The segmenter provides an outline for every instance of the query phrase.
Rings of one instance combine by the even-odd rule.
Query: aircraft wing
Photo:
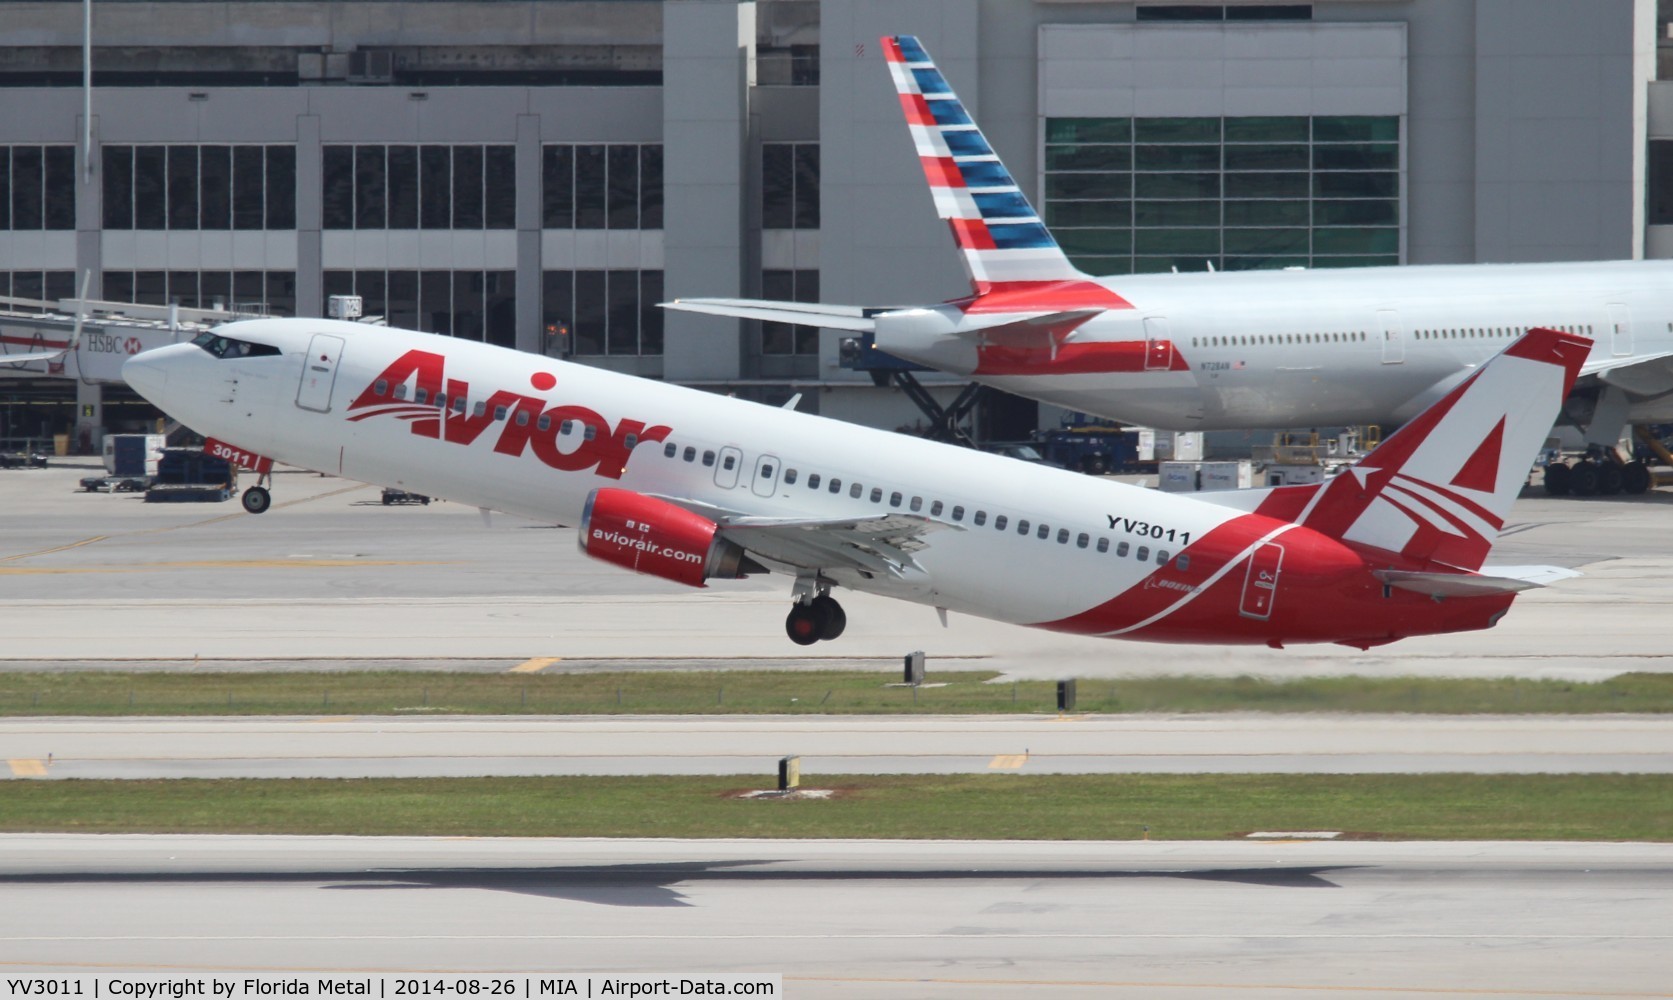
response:
[[[1581,376],[1596,375],[1604,382],[1638,395],[1657,396],[1673,391],[1673,351],[1650,354],[1638,354],[1589,360],[1581,369]]]
[[[801,568],[819,570],[848,569],[871,575],[901,576],[906,569],[919,567],[911,554],[928,546],[926,536],[938,530],[963,530],[958,527],[917,515],[899,512],[863,517],[829,518],[780,518],[752,516],[679,497],[660,496],[656,497],[714,520],[720,527],[721,534],[763,559]]]
[[[806,303],[783,301],[716,298],[691,298],[658,304],[663,308],[702,314],[864,332],[873,332],[872,310],[857,306]]]
[[[18,363],[56,360],[64,356],[73,348],[73,344],[68,346],[48,351],[38,351],[23,353],[0,353],[0,364],[13,364]]]

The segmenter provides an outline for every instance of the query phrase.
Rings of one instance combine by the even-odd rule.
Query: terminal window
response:
[[[663,148],[661,144],[555,144],[542,147],[542,227],[548,229],[626,229],[659,230],[663,228]]]
[[[819,302],[819,271],[815,269],[767,269],[762,273],[762,297],[772,300],[814,303]],[[761,353],[765,355],[818,355],[820,331],[816,328],[783,323],[763,322],[761,326]]]
[[[105,145],[101,149],[103,221],[106,230],[296,230],[295,212],[295,148],[289,145]]]
[[[820,149],[817,143],[763,143],[762,151],[762,229],[817,229],[820,225]]]
[[[75,230],[75,152],[72,146],[17,145],[0,147],[0,230]]]
[[[247,314],[289,316],[295,313],[295,273],[291,271],[159,271],[107,270],[102,272],[103,300],[163,306],[174,303],[187,308],[222,309]]]
[[[322,146],[322,226],[329,230],[514,229],[516,183],[514,146],[508,145],[402,145],[359,144]]]
[[[1401,251],[1402,168],[1399,118],[1391,116],[1320,116],[1310,117],[1182,118],[1048,118],[1044,159],[1044,200],[1047,225],[1076,265],[1096,275],[1181,270],[1350,266],[1399,263]]]
[[[663,299],[663,274],[662,270],[545,270],[542,290],[543,352],[551,356],[647,356],[663,354],[663,311],[656,306]]]
[[[444,334],[506,347],[516,347],[516,287],[514,270],[388,270],[380,269],[332,270],[322,272],[323,296],[320,315],[332,295],[357,295],[362,298],[363,316],[383,316],[388,325],[404,329]]]
[[[77,295],[75,272],[70,270],[50,271],[0,271],[0,295],[55,303],[60,299],[73,298]]]

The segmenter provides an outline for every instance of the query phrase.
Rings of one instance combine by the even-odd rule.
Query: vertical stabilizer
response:
[[[1436,565],[1473,571],[1480,569],[1592,346],[1588,339],[1548,329],[1529,331],[1357,463],[1321,486],[1277,489],[1261,507],[1262,512],[1290,519],[1359,548],[1398,556],[1408,567]]]
[[[947,220],[976,294],[981,295],[1047,283],[1084,281],[1087,277],[1070,263],[1023,193],[917,39],[912,36],[883,37],[882,47],[940,219]]]

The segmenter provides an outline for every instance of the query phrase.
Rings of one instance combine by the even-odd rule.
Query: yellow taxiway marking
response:
[[[8,759],[7,762],[14,777],[43,777],[47,774],[46,761],[39,759],[23,758],[21,759]]]
[[[94,536],[70,543],[46,549],[0,557],[0,562],[9,562],[38,556],[54,554],[102,541],[110,536]]]
[[[536,673],[553,664],[561,661],[562,657],[541,657],[539,658],[531,658],[512,668],[507,672],[520,673]]]
[[[1028,754],[1003,754],[994,756],[988,765],[989,769],[1020,769],[1028,760]]]

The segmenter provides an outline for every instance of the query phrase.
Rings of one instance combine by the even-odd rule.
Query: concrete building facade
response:
[[[662,312],[654,303],[677,296],[761,296],[881,305],[955,297],[967,289],[944,227],[936,220],[877,45],[881,34],[918,34],[1069,253],[1096,273],[1179,269],[1632,258],[1673,255],[1673,197],[1673,104],[1654,80],[1661,21],[1651,0],[1327,0],[1311,3],[1165,3],[1118,0],[438,0],[399,2],[104,0],[93,4],[93,91],[81,90],[82,4],[38,0],[0,4],[0,295],[60,299],[89,271],[95,298],[319,316],[330,294],[354,293],[391,322],[776,402],[803,391],[805,409],[889,427],[917,419],[903,396],[839,364],[840,335]]]

